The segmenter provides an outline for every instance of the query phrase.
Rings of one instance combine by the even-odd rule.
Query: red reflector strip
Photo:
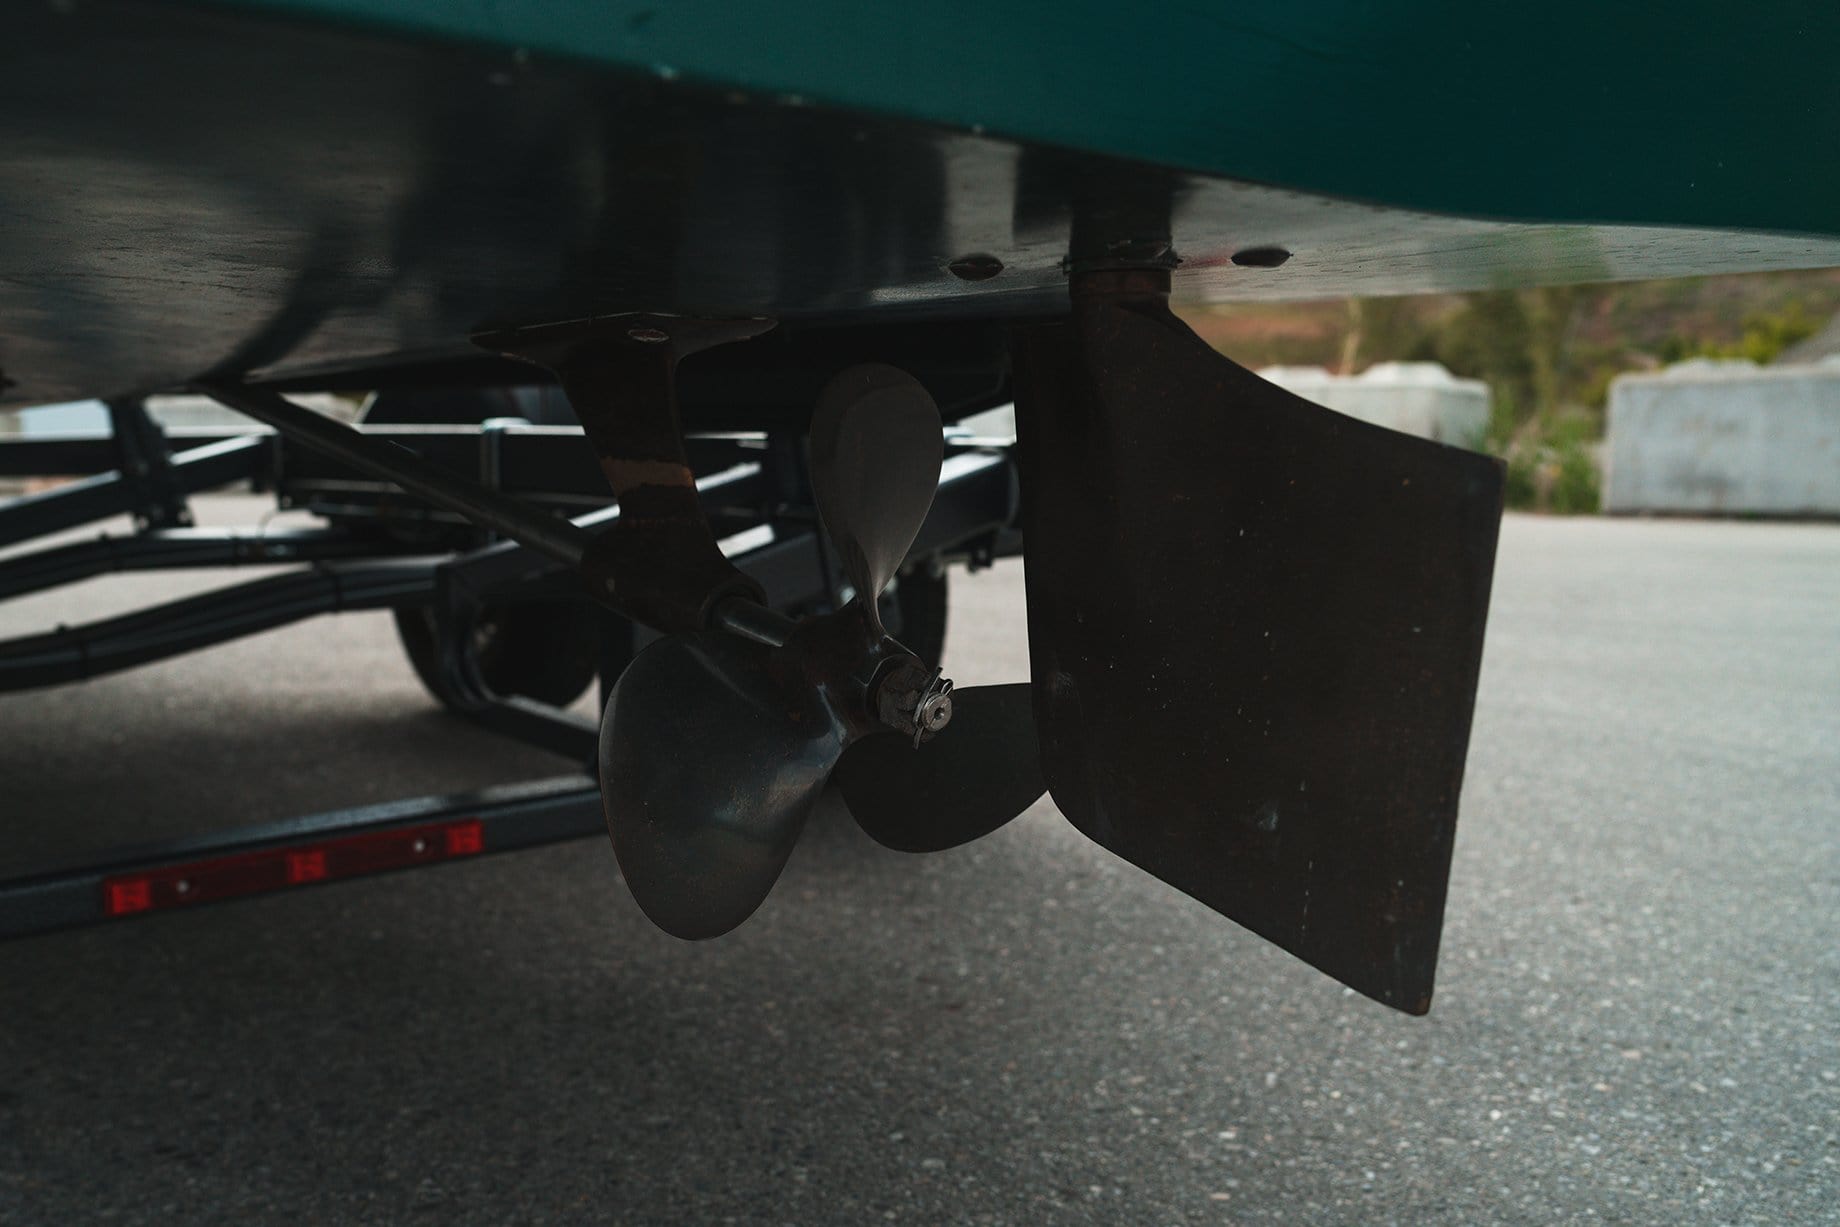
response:
[[[286,876],[289,883],[296,884],[322,880],[326,877],[327,871],[325,852],[321,850],[310,850],[286,853]]]
[[[448,855],[453,856],[477,854],[483,851],[483,825],[476,820],[471,822],[455,824],[446,828],[444,834]]]
[[[452,822],[358,834],[309,844],[276,848],[164,867],[153,871],[109,877],[102,882],[103,913],[111,917],[167,909],[387,871],[483,853],[483,823],[476,818]]]
[[[147,910],[152,906],[150,883],[143,879],[117,880],[105,881],[105,911],[110,915],[118,915]]]

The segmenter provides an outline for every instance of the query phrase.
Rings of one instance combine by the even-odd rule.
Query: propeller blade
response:
[[[1503,491],[1500,462],[1355,421],[1303,401],[1214,353],[1152,296],[1100,288],[1076,304],[1073,322],[1026,329],[1015,354],[1030,636],[1043,769],[1060,810],[1093,840],[1368,996],[1414,1014],[1429,1007]]]
[[[719,631],[665,637],[641,652],[619,678],[602,721],[599,767],[605,815],[620,867],[640,907],[659,927],[679,938],[704,940],[732,930],[754,912],[772,889],[848,737],[809,684],[800,682],[774,650]]]
[[[879,634],[881,625],[875,599],[902,563],[932,504],[943,457],[943,432],[937,407],[926,389],[910,374],[888,365],[864,364],[842,371],[822,392],[810,426],[811,482],[821,519],[851,583],[864,602],[872,626]]]
[[[908,737],[891,732],[873,734],[851,744],[839,762],[834,775],[852,816],[871,837],[887,847],[904,852],[938,852],[987,835],[1023,812],[1047,791],[1040,767],[1030,683],[963,688],[952,692],[953,715],[948,730],[916,747]]]

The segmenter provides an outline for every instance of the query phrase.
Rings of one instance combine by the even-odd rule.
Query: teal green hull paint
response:
[[[1840,4],[1690,0],[1664,5],[1575,0],[1529,5],[1282,0],[1178,6],[942,0],[903,4],[810,0],[796,6],[688,0],[237,0],[230,5],[575,59],[1132,158],[1219,176],[1433,212],[1534,221],[1659,224],[1840,235],[1840,74]]]
[[[1189,102],[1180,75],[1213,60],[1186,37],[1163,74],[1104,75],[1077,19],[1026,44],[967,41],[953,78],[923,72],[956,27],[935,14],[914,17],[909,40],[872,62],[848,49],[891,42],[885,18],[818,23],[799,39],[738,15],[725,40],[615,26],[627,65],[583,31],[568,56],[518,53],[490,34],[480,8],[441,9],[443,38],[265,6],[148,0],[85,0],[11,8],[0,58],[0,399],[28,404],[171,387],[211,370],[284,380],[415,378],[470,356],[475,332],[637,310],[779,319],[778,338],[869,329],[954,374],[997,333],[1002,322],[1064,312],[1069,255],[1173,240],[1184,297],[1237,301],[1464,291],[1500,286],[1840,266],[1840,227],[1786,183],[1835,173],[1814,135],[1776,129],[1769,145],[1728,144],[1743,155],[1744,191],[1721,179],[1721,196],[1672,191],[1654,167],[1690,144],[1641,142],[1629,117],[1578,139],[1593,157],[1628,174],[1560,175],[1590,160],[1536,148],[1538,137],[1566,134],[1544,117],[1497,109],[1512,139],[1465,157],[1444,137],[1381,145],[1407,103],[1337,107],[1318,89],[1258,98],[1259,47],[1270,79],[1356,82],[1375,41],[1348,36],[1322,62],[1250,37],[1211,43],[1235,58],[1203,105]],[[1696,103],[1698,131],[1751,123],[1730,98]],[[961,280],[954,263],[974,254],[1002,263],[992,280]],[[723,75],[717,52],[730,45],[743,90],[692,87]],[[1234,256],[1263,246],[1293,253],[1281,267],[1240,266]],[[868,104],[985,126],[986,134],[864,109]],[[702,60],[636,54],[637,40],[672,50],[708,45]],[[1437,111],[1445,131],[1480,121],[1481,105]],[[1019,62],[1010,85],[979,74],[1006,56]],[[524,24],[585,10],[510,8]],[[1559,219],[1528,224],[1462,213]],[[671,7],[670,24],[710,10]],[[1039,137],[1091,145],[1071,153]],[[1667,141],[1691,129],[1673,115]],[[778,84],[802,82],[797,105]],[[567,25],[544,26],[559,48]]]

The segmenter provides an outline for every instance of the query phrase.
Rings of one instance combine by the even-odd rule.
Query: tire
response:
[[[948,584],[945,574],[932,574],[918,566],[897,576],[892,593],[894,618],[885,617],[895,638],[928,665],[942,665],[946,637]]]
[[[485,607],[471,629],[473,645],[481,677],[492,690],[503,695],[517,695],[557,707],[567,707],[581,697],[596,678],[599,655],[599,630],[597,612],[586,603],[573,601],[533,602]],[[417,607],[394,610],[397,632],[416,675],[435,698],[452,710],[464,712],[467,704],[450,688],[441,668],[438,629],[432,610]]]

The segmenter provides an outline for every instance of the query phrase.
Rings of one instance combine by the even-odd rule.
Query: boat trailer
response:
[[[587,599],[562,565],[256,423],[242,431],[163,430],[140,400],[110,403],[107,436],[0,437],[0,478],[70,478],[58,486],[0,503],[0,602],[122,571],[285,567],[240,584],[108,618],[0,641],[0,694],[75,683],[330,613],[392,609],[412,664],[432,694],[461,719],[581,762],[585,773],[508,784],[465,795],[420,797],[302,816],[270,816],[236,829],[105,851],[86,860],[0,881],[0,938],[22,937],[605,834],[602,801],[593,776],[598,723],[564,709],[591,684],[605,696],[651,632]],[[802,438],[758,431],[687,437],[697,494],[726,558],[763,590],[772,609],[790,618],[837,606],[842,573],[812,509]],[[621,515],[579,427],[500,418],[453,425],[360,424],[363,439],[408,452],[435,469],[517,499],[586,535],[606,531]],[[945,569],[1018,553],[1014,457],[1002,439],[983,440],[948,434],[938,494],[883,612],[893,630],[942,635]],[[227,486],[274,492],[279,508],[311,512],[321,523],[309,528],[196,528],[188,499]],[[122,515],[134,530],[20,548]],[[540,638],[548,650],[518,652]]]

